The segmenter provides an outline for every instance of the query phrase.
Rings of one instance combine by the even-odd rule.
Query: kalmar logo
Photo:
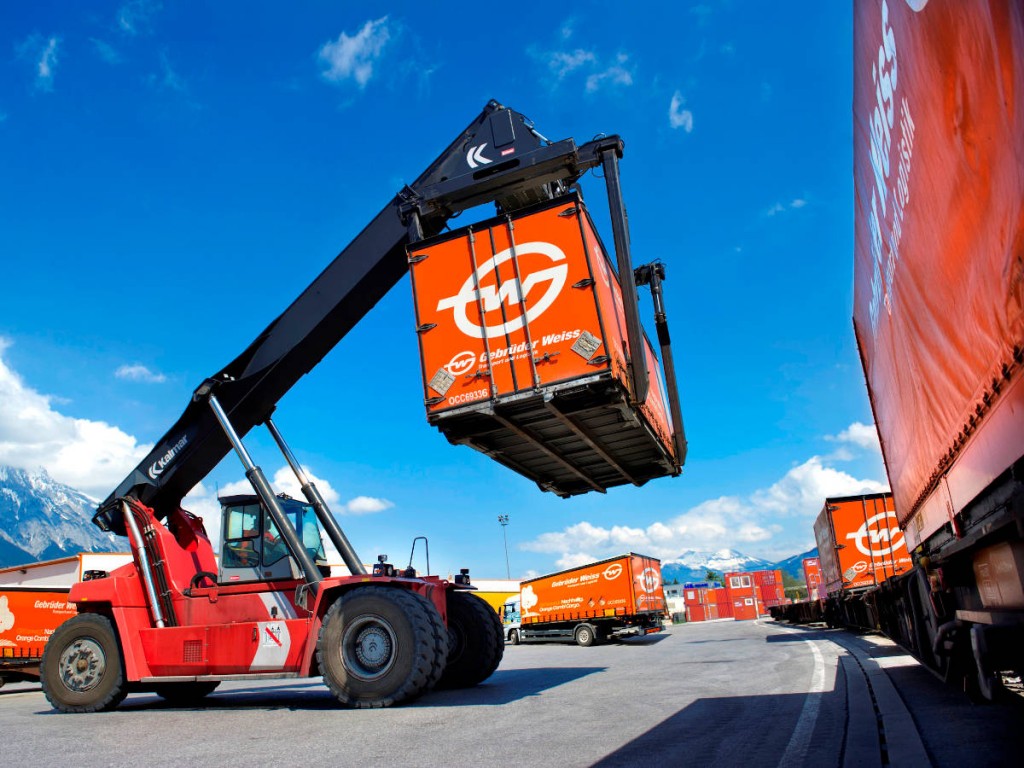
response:
[[[500,252],[484,263],[464,282],[456,295],[438,301],[437,310],[452,309],[456,326],[465,334],[473,338],[496,338],[520,329],[549,309],[561,292],[567,279],[568,265],[564,263],[531,272],[521,282],[514,277],[497,285],[482,285],[484,280],[512,258],[512,247]],[[477,306],[478,300],[485,314],[500,309],[503,304],[514,309],[521,301],[526,307],[525,313],[497,325],[478,325],[471,321],[466,310],[470,306]],[[564,262],[565,253],[555,245],[544,242],[528,242],[516,247],[516,257],[538,254],[545,256],[553,262]],[[546,290],[532,306],[527,305],[527,299],[533,290],[547,282]]]
[[[896,514],[892,511],[887,511],[875,515],[870,518],[855,532],[847,534],[846,538],[854,540],[857,549],[866,556],[878,556],[890,554],[901,547],[905,547],[905,541],[902,532],[896,524]],[[894,523],[884,527],[888,518],[892,518]]]

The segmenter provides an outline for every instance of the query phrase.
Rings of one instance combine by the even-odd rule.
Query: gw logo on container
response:
[[[463,284],[456,295],[441,299],[437,305],[437,310],[453,309],[455,325],[466,335],[475,338],[496,338],[520,329],[546,311],[555,301],[564,287],[568,272],[568,264],[561,264],[532,272],[521,281],[514,277],[498,285],[482,286],[481,282],[493,272],[497,275],[497,268],[512,258],[512,247],[495,255],[479,267]],[[501,308],[502,303],[512,307],[525,302],[533,288],[545,282],[549,283],[542,296],[520,316],[496,325],[486,325],[486,319],[481,317],[482,326],[476,324],[470,320],[466,308],[480,304],[484,315]],[[564,261],[566,257],[563,251],[553,244],[542,242],[530,242],[519,245],[516,250],[517,258],[532,254],[540,254],[555,262]]]
[[[878,556],[890,554],[905,545],[903,534],[896,523],[896,512],[889,511],[874,515],[865,522],[856,532],[848,533],[845,538],[854,540],[857,549],[862,553],[869,556]],[[893,518],[893,523],[888,527],[882,527],[887,518]]]

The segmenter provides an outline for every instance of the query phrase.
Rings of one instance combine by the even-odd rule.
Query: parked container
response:
[[[442,431],[451,442],[469,445],[537,482],[542,489],[564,496],[678,474],[682,460],[676,445],[660,364],[650,341],[641,334],[643,350],[630,350],[620,281],[581,199],[575,193],[510,217],[499,217],[416,244],[410,259],[428,421]],[[645,366],[651,382],[646,397],[633,391],[630,362]]]
[[[910,570],[912,563],[904,535],[897,523],[892,494],[878,493],[827,499],[814,524],[824,596],[831,597],[853,590],[865,590],[879,585],[887,579]]]

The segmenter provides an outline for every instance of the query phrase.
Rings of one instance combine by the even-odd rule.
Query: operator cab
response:
[[[303,578],[302,570],[290,554],[287,544],[266,508],[262,505],[258,496],[251,494],[219,498],[222,506],[222,544],[218,580],[221,584]],[[281,494],[277,498],[288,521],[294,528],[312,560],[324,576],[329,575],[321,529],[312,505]]]

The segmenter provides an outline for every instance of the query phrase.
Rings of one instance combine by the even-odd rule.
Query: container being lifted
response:
[[[562,497],[679,474],[685,448],[668,335],[660,294],[661,264],[634,269],[620,258],[617,271],[578,192],[574,192],[510,215],[504,215],[414,244],[410,257],[428,420],[454,444],[465,444],[488,455]],[[666,389],[658,359],[637,318],[635,284],[651,284],[668,385]]]

